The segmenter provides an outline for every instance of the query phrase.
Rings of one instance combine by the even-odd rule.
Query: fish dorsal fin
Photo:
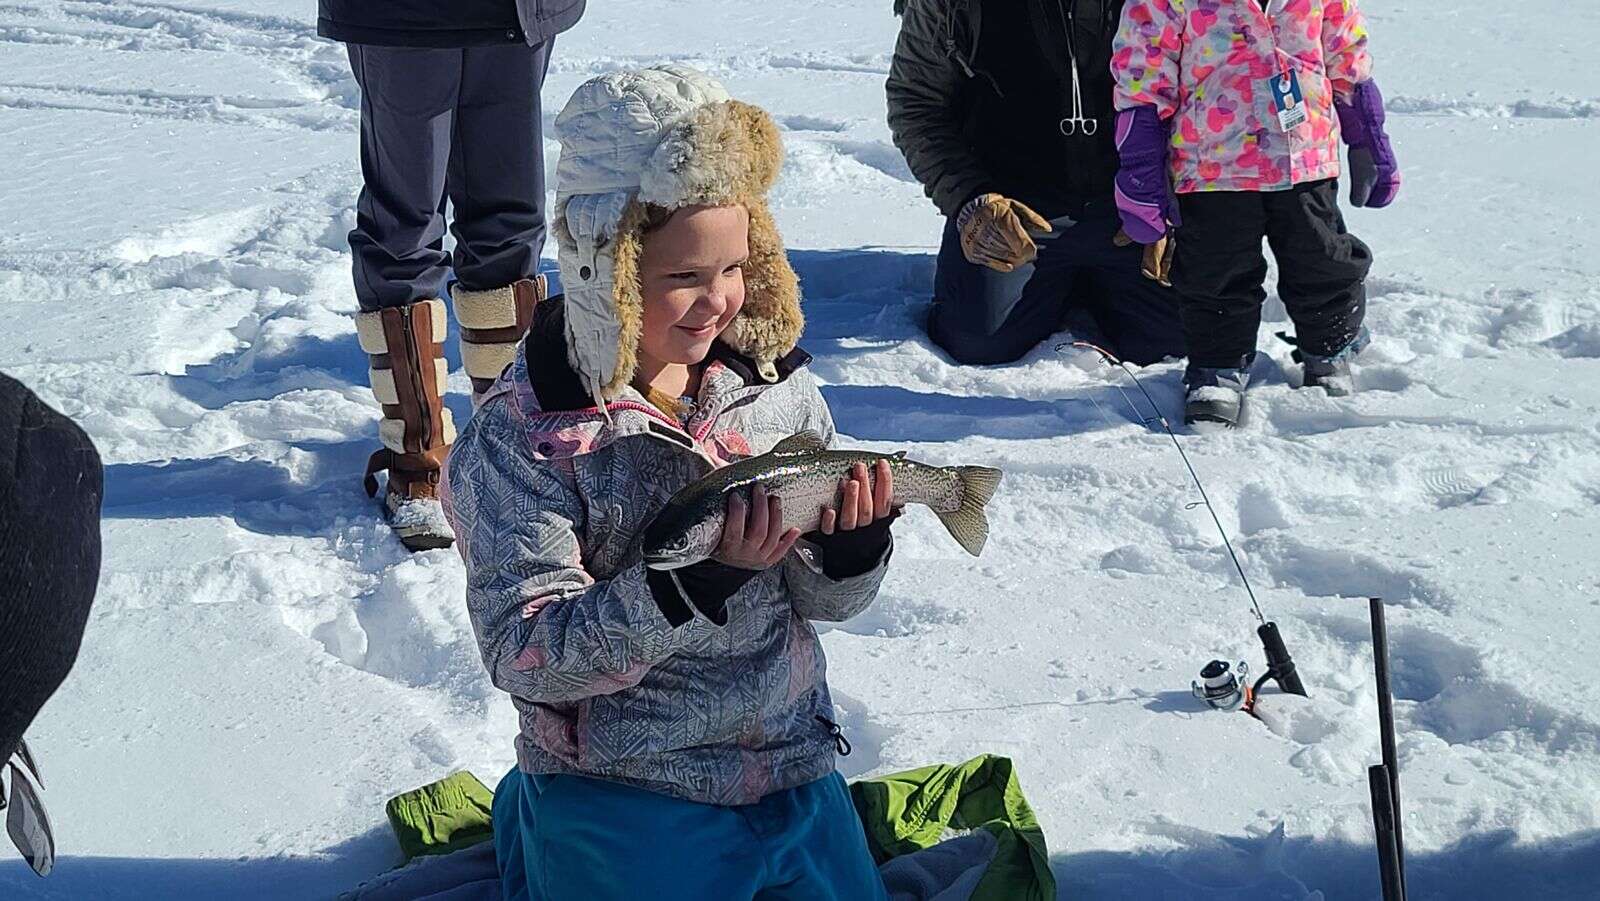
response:
[[[826,442],[816,431],[806,430],[794,434],[778,442],[772,449],[771,453],[777,455],[791,455],[818,452],[826,449]]]
[[[898,460],[903,460],[907,459],[907,452],[903,450],[894,453],[890,458]]]

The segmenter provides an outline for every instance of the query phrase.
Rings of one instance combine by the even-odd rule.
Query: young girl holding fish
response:
[[[1178,291],[1188,350],[1185,420],[1237,424],[1254,357],[1268,267],[1260,246],[1265,237],[1279,266],[1278,292],[1295,326],[1296,357],[1304,366],[1304,383],[1338,395],[1352,390],[1348,359],[1364,347],[1365,278],[1372,261],[1368,246],[1347,231],[1337,203],[1336,179],[1340,174],[1339,137],[1348,145],[1351,201],[1354,206],[1384,207],[1394,200],[1401,178],[1386,132],[1382,97],[1372,77],[1365,22],[1354,0],[1128,0],[1114,46],[1116,140],[1121,160],[1115,195],[1127,236],[1149,246],[1176,245],[1170,276]]]
[[[494,684],[511,694],[519,713],[518,762],[494,795],[494,839],[507,899],[755,898],[874,899],[885,893],[834,757],[846,748],[829,696],[822,650],[811,620],[847,620],[873,601],[891,552],[893,478],[887,465],[854,468],[808,538],[821,560],[790,552],[802,536],[762,487],[730,495],[716,556],[671,570],[646,568],[640,550],[643,530],[676,492],[714,470],[807,431],[831,442],[832,419],[796,345],[801,329],[798,284],[764,199],[781,163],[778,131],[765,111],[731,100],[719,84],[691,69],[670,67],[607,74],[581,86],[555,123],[561,142],[555,224],[565,296],[541,304],[522,350],[490,391],[449,457],[444,498],[467,567],[469,612]]]

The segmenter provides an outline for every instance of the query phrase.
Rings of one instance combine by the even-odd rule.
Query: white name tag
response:
[[[1267,79],[1269,89],[1280,126],[1284,132],[1289,132],[1307,121],[1308,117],[1300,84],[1296,73],[1292,70],[1286,70],[1279,75]]]

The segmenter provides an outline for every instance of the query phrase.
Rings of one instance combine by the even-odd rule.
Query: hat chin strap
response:
[[[589,389],[596,406],[606,421],[608,427],[615,428],[615,422],[612,417],[607,401],[603,397],[601,380],[592,374],[589,378]]]

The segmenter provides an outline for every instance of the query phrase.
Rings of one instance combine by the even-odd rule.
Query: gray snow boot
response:
[[[1370,344],[1370,333],[1363,327],[1354,340],[1333,355],[1325,356],[1308,353],[1297,347],[1292,356],[1295,361],[1301,363],[1303,368],[1303,388],[1320,387],[1330,396],[1348,396],[1356,391],[1350,361]],[[1298,343],[1287,336],[1280,334],[1281,338],[1292,344]]]
[[[1244,394],[1250,378],[1250,366],[1254,359],[1254,352],[1241,360],[1241,367],[1229,368],[1191,367],[1185,371],[1185,397],[1184,420],[1186,425],[1210,423],[1232,428],[1237,426],[1242,416]]]

